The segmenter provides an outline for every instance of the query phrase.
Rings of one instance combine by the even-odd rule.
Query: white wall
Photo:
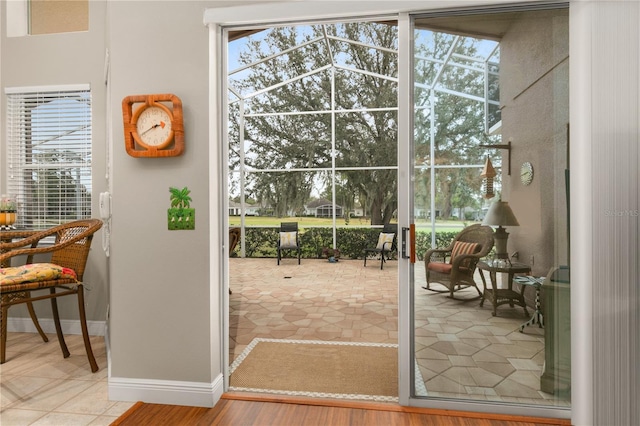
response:
[[[589,62],[575,64],[583,79],[571,87],[572,101],[580,95],[582,102],[572,102],[572,143],[572,196],[577,191],[587,191],[589,202],[585,210],[572,210],[572,261],[587,257],[587,271],[572,271],[572,330],[581,320],[593,325],[590,335],[572,336],[572,354],[590,359],[592,364],[577,370],[573,358],[572,377],[591,377],[591,381],[582,384],[583,388],[572,387],[578,392],[592,391],[592,425],[640,425],[640,256],[640,25],[640,1],[594,1],[587,7],[580,5],[574,16],[583,18],[591,24],[582,34],[585,38],[585,46],[591,46]],[[592,311],[587,318],[575,318],[574,311],[582,304],[588,304]],[[576,232],[573,222],[577,221],[579,227],[585,219],[590,222],[588,228]],[[581,133],[575,134],[573,124],[580,121]],[[572,53],[580,47],[572,44]],[[584,296],[583,289],[591,290]],[[582,142],[577,146],[573,140]],[[573,297],[576,292],[579,299]]]

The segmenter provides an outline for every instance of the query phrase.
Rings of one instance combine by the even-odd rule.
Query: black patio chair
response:
[[[383,269],[384,263],[386,262],[385,257],[390,260],[391,253],[396,250],[396,246],[397,224],[385,224],[381,232],[380,232],[377,244],[375,248],[366,248],[363,250],[364,254],[364,266],[366,267],[367,258],[372,254],[379,254],[380,258],[380,269]]]
[[[281,222],[277,248],[277,262],[278,266],[282,257],[282,250],[295,250],[297,253],[298,264],[300,264],[301,256],[301,248],[299,240],[298,226],[298,222]]]

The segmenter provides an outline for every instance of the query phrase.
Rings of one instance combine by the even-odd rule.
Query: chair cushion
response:
[[[376,248],[376,249],[381,250],[385,249],[386,250],[390,250],[394,239],[395,235],[394,233],[380,233]]]
[[[428,269],[437,272],[445,274],[450,274],[452,269],[452,265],[448,263],[438,262],[429,262],[427,266]]]
[[[70,279],[77,280],[77,274],[71,269],[49,263],[36,263],[15,267],[0,268],[0,285],[25,283],[45,281],[60,279]]]
[[[479,246],[477,243],[463,242],[459,241],[455,241],[451,253],[450,262],[452,263],[455,258],[460,255],[472,254],[479,250]]]
[[[293,247],[297,247],[296,234],[298,233],[294,231],[290,232],[280,232],[280,247],[282,248]]]

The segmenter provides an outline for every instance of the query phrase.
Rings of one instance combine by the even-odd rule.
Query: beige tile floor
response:
[[[397,343],[397,262],[389,261],[382,271],[374,260],[364,268],[361,260],[342,260],[334,265],[322,260],[303,259],[302,264],[286,258],[278,268],[274,259],[230,259],[231,286],[233,293],[230,297],[230,361],[236,358],[254,337]],[[477,299],[469,302],[454,301],[441,294],[428,292],[420,288],[424,273],[419,262],[416,266],[415,300],[416,304],[416,356],[429,396],[437,396],[562,406],[569,406],[568,402],[539,391],[539,379],[544,353],[543,330],[530,326],[521,334],[517,328],[526,319],[521,308],[499,307],[498,317],[492,317],[490,307],[479,308]],[[7,345],[7,363],[0,365],[0,422],[1,426],[44,425],[108,425],[131,407],[134,403],[109,401],[107,391],[106,349],[103,337],[92,336],[92,344],[100,370],[91,374],[80,335],[65,336],[71,354],[71,358],[63,359],[55,335],[49,335],[49,342],[44,344],[36,333],[9,333]]]
[[[249,259],[231,258],[230,263],[230,285],[233,293],[230,297],[230,361],[234,360],[255,337],[287,339],[397,343],[397,261],[388,261],[382,271],[377,261],[368,261],[365,269],[362,260],[343,260],[333,265],[321,259],[303,259],[300,266],[295,259],[284,259],[278,267],[274,259]],[[528,319],[521,308],[499,307],[497,316],[491,316],[492,309],[487,303],[482,309],[477,298],[467,301],[452,300],[444,295],[422,289],[425,279],[423,263],[415,265],[415,343],[416,359],[429,396],[434,397],[497,401],[564,407],[569,405],[568,401],[540,391],[539,380],[544,360],[544,330],[535,326],[526,328],[524,333],[519,333],[519,326]],[[473,288],[458,293],[461,298],[478,296]]]
[[[317,259],[304,259],[299,267],[295,259],[283,259],[278,267],[274,259],[242,259],[232,258],[230,262],[230,286],[233,292],[230,298],[230,361],[234,360],[255,337],[289,339],[326,340],[386,343],[397,343],[397,262],[389,262],[385,269],[380,270],[378,262],[370,262],[365,269],[360,261],[343,261],[333,264]]]
[[[44,425],[61,426],[84,425],[109,425],[131,407],[134,403],[109,401],[108,397],[106,352],[104,337],[95,336],[91,338],[92,346],[100,370],[92,374],[84,349],[83,341],[81,335],[65,335],[65,339],[71,355],[68,359],[63,357],[55,334],[48,334],[49,342],[45,344],[37,333],[8,333],[7,346],[7,361],[0,366],[0,422],[2,426]]]

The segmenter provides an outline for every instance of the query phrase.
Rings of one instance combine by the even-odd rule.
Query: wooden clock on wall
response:
[[[122,104],[125,144],[126,152],[133,157],[169,157],[182,155],[184,148],[184,132],[182,102],[175,94],[150,94],[148,95],[132,95],[124,98]]]

